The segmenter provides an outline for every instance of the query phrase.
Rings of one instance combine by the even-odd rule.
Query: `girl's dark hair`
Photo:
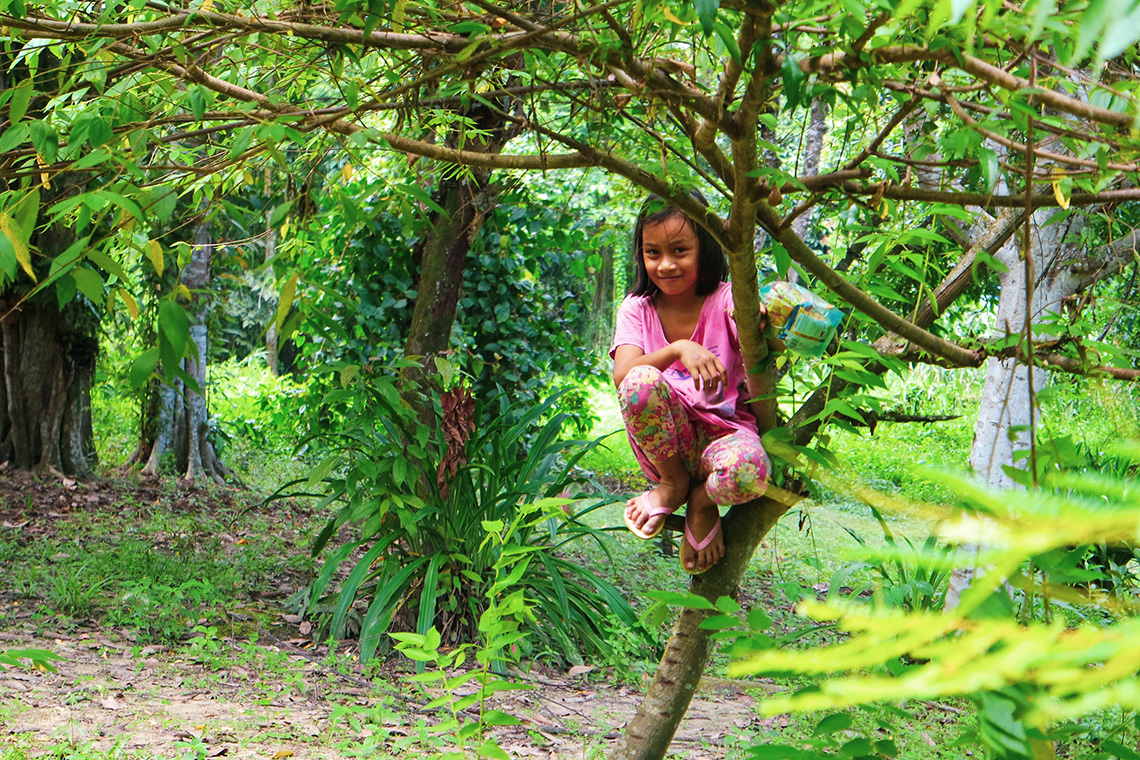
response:
[[[643,259],[643,230],[646,225],[659,223],[676,216],[682,217],[693,227],[699,244],[698,259],[698,277],[695,292],[698,296],[713,293],[720,283],[728,279],[728,265],[721,245],[707,230],[656,194],[651,194],[644,202],[635,223],[632,251],[635,268],[635,280],[627,295],[640,296],[653,296],[660,290],[649,278]],[[708,202],[699,191],[691,190],[689,196],[707,208]]]

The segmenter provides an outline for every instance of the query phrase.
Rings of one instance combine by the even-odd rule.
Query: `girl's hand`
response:
[[[672,344],[678,352],[678,359],[692,376],[695,389],[699,391],[715,390],[718,386],[722,386],[727,383],[727,370],[718,357],[706,348],[691,340],[681,340]]]
[[[769,325],[768,315],[766,307],[763,303],[760,302],[758,312],[758,326],[760,332],[764,332]],[[728,309],[728,317],[734,321],[735,321],[735,308]]]

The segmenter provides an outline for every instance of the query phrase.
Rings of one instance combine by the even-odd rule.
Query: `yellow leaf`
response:
[[[136,320],[139,316],[139,310],[137,302],[131,294],[126,290],[122,288],[118,288],[118,294],[126,306],[132,318]]]
[[[351,163],[346,163],[343,165],[341,173],[343,182],[349,182],[353,178],[354,174],[354,168]]]
[[[278,340],[284,340],[288,337],[281,335],[282,327],[293,303],[299,278],[299,273],[294,273],[287,281],[281,292],[278,308],[274,318],[274,322],[278,335]]]
[[[1055,180],[1052,184],[1055,198],[1057,201],[1059,206],[1064,210],[1068,210],[1070,203],[1070,198],[1066,196],[1062,189],[1061,189],[1059,180]]]
[[[6,213],[0,211],[0,231],[8,237],[15,252],[16,257],[19,264],[33,281],[37,281],[31,265],[30,251],[21,234],[16,230],[11,217]]]
[[[214,4],[214,0],[204,0],[200,9],[200,11],[205,12],[212,10]]]
[[[279,235],[282,240],[287,236],[290,225],[290,221],[286,220],[282,225],[280,230]]]
[[[160,277],[163,275],[165,263],[162,247],[157,240],[152,240],[148,242],[147,255],[153,266],[156,272]]]
[[[274,760],[280,760],[281,758],[285,758],[293,756],[293,751],[289,750],[280,750],[275,752],[273,756]]]
[[[175,292],[181,295],[189,301],[193,301],[193,296],[190,290],[185,284],[179,283],[179,285],[175,288]]]
[[[672,12],[670,8],[664,7],[663,11],[666,18],[670,21],[683,26],[687,24],[679,18]]]
[[[244,182],[248,185],[254,185],[254,178],[252,174],[248,169],[243,169],[243,178]]]

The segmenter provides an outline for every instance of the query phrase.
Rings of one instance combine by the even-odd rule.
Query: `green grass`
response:
[[[133,523],[120,512],[76,514],[73,520],[59,523],[60,533],[53,538],[22,544],[7,541],[4,545],[11,588],[37,607],[37,618],[54,626],[74,624],[90,617],[132,633],[137,643],[176,643],[187,635],[200,618],[217,618],[227,609],[249,599],[251,592],[264,588],[272,575],[310,572],[313,564],[307,553],[307,535],[283,544],[281,538],[291,532],[253,519],[241,540],[234,537],[230,514],[185,514],[151,508],[140,512]]]

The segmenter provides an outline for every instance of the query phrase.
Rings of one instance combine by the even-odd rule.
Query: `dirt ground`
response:
[[[404,751],[439,715],[422,707],[426,700],[407,683],[398,663],[385,665],[378,678],[364,678],[359,668],[347,668],[305,637],[304,622],[287,614],[257,638],[261,654],[252,655],[247,637],[218,634],[172,648],[134,645],[128,632],[102,628],[91,622],[56,632],[33,618],[31,606],[0,581],[0,650],[34,648],[50,650],[61,657],[56,672],[19,669],[0,670],[0,742],[21,743],[32,751],[70,742],[100,750],[117,749],[148,756],[180,758],[333,758]],[[522,719],[522,725],[496,729],[495,740],[514,757],[583,758],[605,755],[641,702],[640,689],[618,684],[611,674],[581,667],[562,672],[535,669],[513,678],[528,688],[497,694],[496,708]],[[123,489],[131,490],[129,503],[148,504],[174,498],[173,508],[196,509],[194,492],[170,495],[155,484],[109,481],[99,486],[43,481],[0,470],[0,528],[29,540],[53,534],[57,523],[82,510],[125,503]],[[753,698],[736,682],[704,682],[674,741],[673,751],[689,758],[721,758],[742,729],[774,723],[755,714]],[[210,499],[242,499],[240,492],[211,492]],[[411,745],[414,756],[423,751]]]
[[[160,647],[138,648],[96,632],[80,637],[57,635],[50,638],[7,632],[0,636],[4,648],[46,648],[63,657],[57,672],[10,670],[0,673],[0,702],[19,707],[6,717],[5,734],[31,734],[32,743],[47,746],[69,741],[106,751],[116,747],[158,757],[180,757],[195,745],[203,748],[206,757],[288,757],[339,758],[352,743],[370,740],[396,750],[401,738],[417,736],[419,722],[433,719],[419,702],[324,668],[312,655],[270,645],[268,651],[285,651],[301,678],[283,679],[280,673],[259,673],[242,664],[206,673],[201,663]],[[640,702],[640,694],[626,687],[609,688],[582,675],[531,672],[516,679],[531,688],[502,695],[495,707],[523,719],[522,726],[498,729],[496,739],[506,751],[518,757],[581,758],[612,747]],[[694,758],[723,758],[725,738],[761,720],[753,713],[753,699],[728,682],[718,682],[710,694],[696,697],[674,741],[673,750]],[[347,706],[357,721],[333,714],[337,706]]]

